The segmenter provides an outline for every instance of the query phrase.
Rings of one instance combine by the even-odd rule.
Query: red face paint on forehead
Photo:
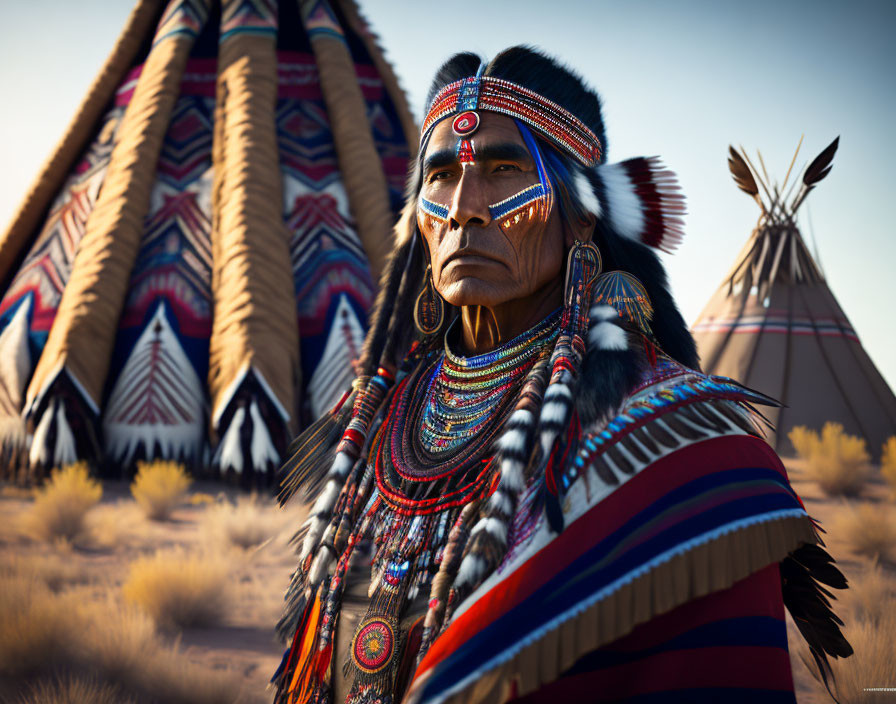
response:
[[[472,142],[466,139],[462,139],[458,141],[456,155],[459,163],[464,164],[468,163],[471,164],[475,163],[475,151]]]

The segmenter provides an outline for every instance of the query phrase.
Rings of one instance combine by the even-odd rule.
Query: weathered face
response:
[[[445,119],[435,127],[423,156],[423,184],[417,204],[418,225],[429,249],[434,286],[444,299],[455,306],[495,306],[529,296],[561,276],[567,245],[559,210],[534,157],[513,120],[500,114],[480,112],[480,126],[470,137],[458,137],[452,129],[453,119]]]

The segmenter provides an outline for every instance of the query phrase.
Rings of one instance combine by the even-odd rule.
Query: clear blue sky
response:
[[[823,267],[831,287],[878,367],[892,386],[896,385],[896,313],[896,237],[892,172],[896,166],[896,2],[754,0],[746,2],[646,0],[533,2],[506,0],[461,4],[435,1],[361,0],[362,9],[379,35],[418,117],[429,81],[436,67],[454,51],[471,50],[490,56],[518,42],[537,45],[575,67],[603,96],[611,162],[638,155],[660,155],[679,176],[690,204],[685,244],[667,261],[673,288],[687,319],[692,323],[731,265],[758,217],[758,207],[734,186],[727,171],[726,154],[729,143],[761,151],[771,175],[782,179],[801,134],[806,136],[798,167],[840,134],[842,143],[830,176],[814,191],[800,215],[805,235],[810,212]],[[86,0],[76,3],[55,0],[5,1],[0,36],[0,217],[4,228],[38,169],[55,144],[113,44],[131,7],[127,0]]]

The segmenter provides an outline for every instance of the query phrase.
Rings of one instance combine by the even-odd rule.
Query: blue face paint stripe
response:
[[[492,219],[496,220],[501,218],[516,210],[520,209],[529,204],[545,197],[546,195],[543,185],[538,183],[496,204],[489,206],[489,212]]]
[[[448,217],[449,209],[445,206],[429,201],[421,196],[419,200],[421,209],[429,215],[444,221],[447,221]]]

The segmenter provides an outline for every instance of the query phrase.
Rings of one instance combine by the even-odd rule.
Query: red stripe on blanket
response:
[[[601,702],[644,694],[705,687],[760,689],[791,692],[794,688],[788,652],[784,648],[755,646],[745,647],[718,646],[714,647],[675,650],[655,654],[633,662],[561,678],[524,697],[512,700],[514,704],[553,704],[559,701],[593,701],[596,692]],[[784,622],[784,613],[778,565],[773,564],[738,582],[730,588],[692,601],[639,626],[628,635],[606,646],[605,650],[615,652],[635,652],[657,647],[683,633],[707,623],[729,619],[756,616],[769,616]]]
[[[725,470],[746,467],[765,467],[778,471],[786,480],[786,473],[778,457],[762,439],[744,435],[713,438],[680,449],[650,465],[579,518],[547,546],[532,557],[455,619],[446,631],[435,641],[417,670],[416,679],[449,656],[482,628],[483,624],[489,623],[515,608],[581,555],[626,522],[635,514],[680,486],[697,478]]]

